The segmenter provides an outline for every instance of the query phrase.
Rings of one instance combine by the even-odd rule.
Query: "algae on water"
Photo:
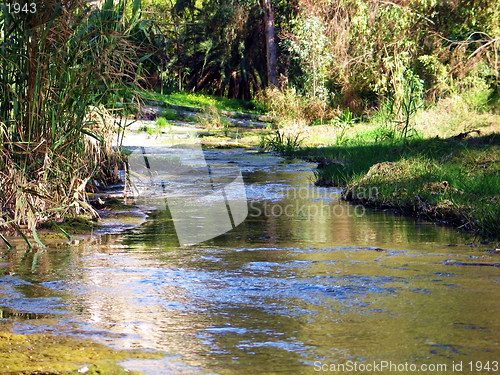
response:
[[[162,357],[162,353],[147,352],[136,350],[115,350],[89,340],[78,340],[70,337],[45,334],[21,335],[0,330],[0,374],[76,374],[80,373],[93,374],[134,374],[116,364],[127,359],[154,359]]]

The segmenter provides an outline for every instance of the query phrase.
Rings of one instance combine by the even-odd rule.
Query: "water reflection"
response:
[[[303,163],[284,163],[264,156],[235,151],[208,154],[215,163],[221,158],[239,163],[249,186],[250,214],[246,221],[232,231],[196,247],[179,248],[169,211],[154,212],[145,224],[121,235],[104,236],[76,247],[51,248],[40,254],[35,273],[31,269],[32,254],[4,253],[4,273],[10,273],[19,280],[17,285],[0,281],[0,305],[28,313],[32,307],[24,301],[37,301],[48,315],[57,309],[70,313],[56,319],[47,315],[44,323],[57,320],[58,330],[84,335],[125,348],[141,347],[164,350],[176,356],[148,366],[151,373],[198,373],[213,372],[223,374],[288,373],[316,373],[314,362],[343,363],[347,360],[450,364],[454,361],[497,360],[500,350],[498,337],[500,302],[497,297],[500,277],[498,268],[458,266],[456,262],[491,261],[494,256],[485,252],[486,247],[463,246],[472,239],[451,229],[368,210],[363,215],[347,214],[352,207],[338,200],[338,192],[311,187],[311,166]],[[9,317],[17,330],[28,330],[22,317]],[[144,363],[133,362],[129,368],[144,369]]]

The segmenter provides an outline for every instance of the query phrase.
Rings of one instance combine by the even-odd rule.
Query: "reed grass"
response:
[[[0,6],[0,230],[8,227],[19,232],[30,231],[37,243],[36,226],[43,221],[59,221],[65,216],[85,213],[96,217],[96,212],[88,202],[86,192],[89,185],[103,183],[115,174],[117,157],[111,148],[111,140],[115,133],[115,126],[98,120],[102,116],[101,105],[125,107],[121,93],[125,92],[124,85],[136,82],[136,49],[127,37],[137,26],[137,20],[126,16],[125,1],[106,0],[101,9],[91,8],[86,0],[46,0],[37,2],[37,11],[33,14],[9,14],[5,6]]]
[[[288,133],[282,129],[281,130],[277,130],[273,133],[265,136],[261,139],[260,146],[261,149],[275,152],[283,156],[289,157],[293,156],[300,151],[304,140],[300,133]]]

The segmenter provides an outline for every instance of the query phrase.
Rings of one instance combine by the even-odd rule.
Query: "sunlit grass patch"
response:
[[[431,137],[438,135],[444,137],[450,137],[460,132],[464,132],[476,129],[481,131],[482,135],[500,131],[500,114],[496,113],[492,110],[488,111],[484,109],[486,107],[484,103],[473,105],[479,100],[471,98],[472,92],[461,96],[455,95],[442,99],[424,109],[419,110],[415,117],[415,128],[426,136]]]
[[[218,110],[253,113],[258,114],[262,114],[266,113],[266,109],[264,105],[256,101],[245,101],[237,99],[230,99],[198,93],[191,93],[181,92],[163,95],[146,91],[144,91],[139,94],[146,98],[162,101],[167,104],[181,106],[199,108],[210,108],[212,107]]]
[[[277,152],[279,154],[285,156],[291,156],[300,150],[303,142],[303,136],[299,133],[287,133],[282,130],[277,130],[275,132],[262,137],[259,145],[261,149],[266,150]]]

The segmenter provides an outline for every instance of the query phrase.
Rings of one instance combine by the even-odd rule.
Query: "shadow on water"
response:
[[[461,264],[494,261],[494,255],[487,253],[488,245],[466,246],[475,239],[449,228],[352,206],[338,199],[338,191],[311,187],[311,165],[303,162],[285,163],[277,158],[237,151],[208,152],[211,163],[234,162],[244,171],[250,214],[241,225],[227,233],[197,246],[179,247],[173,223],[168,211],[154,211],[143,225],[119,235],[104,236],[68,248],[50,248],[40,254],[36,270],[32,272],[30,258],[14,251],[4,258],[3,272],[12,274],[10,282],[0,282],[0,306],[8,306],[6,319],[18,330],[29,331],[29,320],[15,314],[38,314],[30,310],[29,303],[36,301],[52,314],[57,308],[67,313],[52,319],[60,331],[92,338],[124,348],[141,347],[161,350],[180,356],[157,362],[134,361],[127,365],[132,369],[142,369],[149,373],[204,373],[237,374],[274,373],[314,374],[319,360],[325,364],[378,361],[390,361],[394,363],[445,364],[450,369],[453,361],[490,361],[499,359],[500,345],[497,335],[500,327],[498,290],[500,285],[499,269],[495,267],[469,267]]]

